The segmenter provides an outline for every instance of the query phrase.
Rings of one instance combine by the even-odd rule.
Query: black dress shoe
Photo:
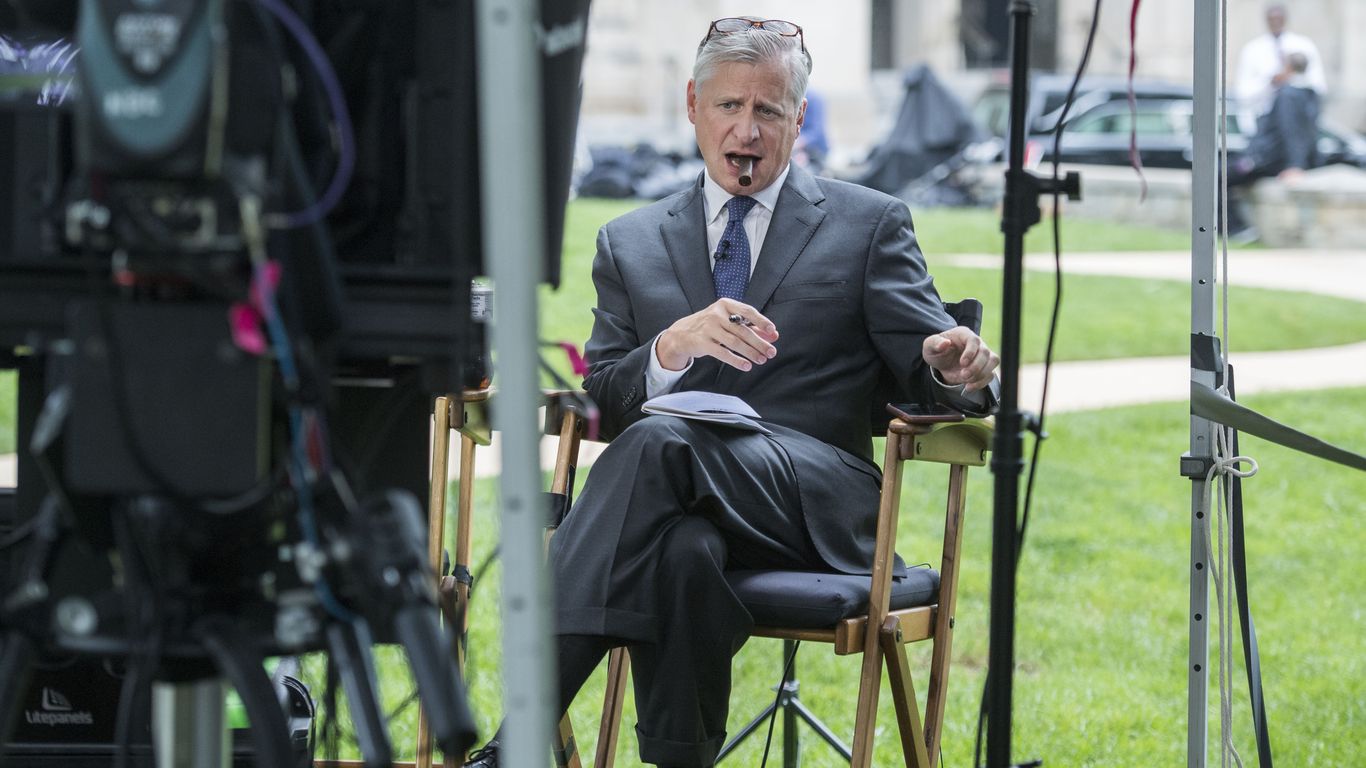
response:
[[[495,736],[483,747],[470,754],[468,760],[464,764],[464,768],[497,768],[499,761],[498,755],[500,748],[499,738]]]

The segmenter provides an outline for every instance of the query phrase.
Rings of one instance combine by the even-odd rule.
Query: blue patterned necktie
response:
[[[736,196],[727,201],[728,220],[717,249],[713,273],[716,297],[743,300],[750,274],[751,255],[749,242],[743,226],[744,218],[757,202],[754,198],[746,196]]]

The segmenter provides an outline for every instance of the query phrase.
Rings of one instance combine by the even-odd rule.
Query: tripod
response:
[[[794,640],[784,639],[783,644],[783,657],[786,661],[782,679],[777,689],[777,697],[737,733],[719,752],[717,759],[718,764],[767,719],[776,715],[776,710],[781,710],[783,717],[783,768],[795,768],[799,765],[800,745],[798,725],[799,720],[807,725],[846,760],[852,759],[851,750],[833,732],[830,728],[810,711],[799,699],[799,683],[796,678],[795,655],[796,649]]]

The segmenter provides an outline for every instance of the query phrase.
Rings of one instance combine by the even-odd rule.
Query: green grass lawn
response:
[[[1190,286],[1185,281],[1132,279],[1087,275],[1066,275],[1056,359],[1081,360],[1189,354]],[[1366,314],[1358,301],[1237,286],[1230,289],[1231,319],[1242,352],[1301,348],[1309,338],[1316,347],[1348,343],[1366,338]],[[1001,252],[998,216],[990,211],[971,209],[933,209],[915,214],[917,232],[941,294],[947,300],[976,296],[986,304],[983,337],[999,347],[1001,270],[934,266],[936,254]],[[544,337],[583,345],[589,336],[596,297],[592,287],[591,268],[597,230],[604,222],[641,204],[637,201],[580,199],[568,206],[562,285],[558,291],[542,289],[541,322]],[[1069,218],[1063,222],[1063,243],[1069,251],[1116,251],[1115,258],[1124,258],[1123,250],[1189,250],[1189,238],[1185,233]],[[1052,273],[1030,271],[1025,274],[1022,345],[1024,362],[1042,361],[1054,291]],[[1052,246],[1052,227],[1043,225],[1031,229],[1026,245],[1030,252],[1048,252]],[[552,362],[573,383],[562,360]]]
[[[1013,740],[1016,760],[1043,757],[1047,766],[1166,766],[1183,764],[1186,745],[1186,676],[1190,485],[1176,470],[1188,440],[1186,405],[1175,403],[1060,415],[1052,418],[1019,576]],[[1286,765],[1350,766],[1366,710],[1366,617],[1358,603],[1366,585],[1360,518],[1366,493],[1366,476],[1245,436],[1241,452],[1258,460],[1262,472],[1245,483],[1249,569],[1275,757]],[[987,654],[992,476],[980,469],[972,477],[944,744],[944,765],[970,766],[978,705]],[[1366,389],[1249,398],[1247,403],[1274,417],[1344,446],[1366,449]],[[484,734],[496,727],[501,709],[498,603],[500,573],[495,565],[476,587],[469,678],[472,701]],[[838,658],[814,643],[803,648],[798,666],[802,700],[847,740],[852,731],[858,657]],[[927,511],[904,517],[898,548],[911,562],[938,558],[920,547],[942,533],[943,472],[936,466],[908,469],[904,509]],[[780,671],[780,642],[754,639],[736,657],[730,726],[732,734],[768,701]],[[573,711],[583,752],[592,754],[603,675],[601,668],[575,703]],[[484,561],[497,534],[492,480],[477,482],[476,564]],[[1240,647],[1234,692],[1236,740],[1248,765],[1255,762]],[[900,765],[895,723],[884,685],[875,766]],[[392,655],[383,666],[388,702],[398,702],[409,690],[405,672]],[[627,702],[618,766],[637,766],[633,702]],[[816,768],[843,764],[807,730],[802,764]],[[399,749],[410,756],[415,715],[409,710],[393,724]],[[758,765],[762,751],[762,737],[752,737],[730,764]],[[1210,744],[1216,744],[1218,689],[1212,674]],[[929,649],[913,646],[913,668],[923,671]],[[917,682],[924,701],[924,672]]]

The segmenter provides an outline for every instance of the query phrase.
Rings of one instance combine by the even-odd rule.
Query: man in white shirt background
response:
[[[1238,60],[1235,96],[1239,98],[1239,118],[1244,132],[1254,132],[1257,118],[1270,111],[1276,90],[1287,78],[1287,57],[1297,53],[1303,55],[1306,61],[1301,84],[1315,91],[1321,102],[1327,90],[1322,57],[1312,39],[1287,30],[1288,13],[1286,3],[1274,2],[1266,6],[1267,32],[1251,40],[1243,47]]]

